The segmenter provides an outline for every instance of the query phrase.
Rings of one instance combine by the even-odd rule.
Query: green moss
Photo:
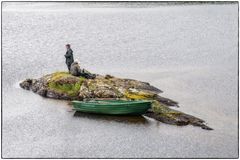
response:
[[[49,84],[49,88],[50,88],[56,91],[61,93],[65,93],[69,95],[70,96],[74,96],[74,97],[78,95],[78,91],[79,91],[81,85],[80,83],[70,84],[63,84],[61,85],[54,82],[50,82]]]
[[[60,93],[64,93],[72,97],[76,97],[78,95],[80,88],[82,84],[85,79],[86,78],[81,77],[77,77],[73,76],[67,72],[57,72],[52,74],[50,80],[48,82],[48,87],[53,90]]]
[[[161,115],[161,117],[167,117],[173,119],[174,119],[183,113],[172,109],[165,105],[157,101],[153,101],[152,105],[152,109],[154,113]]]

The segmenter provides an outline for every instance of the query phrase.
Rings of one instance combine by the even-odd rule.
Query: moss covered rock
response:
[[[79,91],[82,84],[85,80],[85,78],[81,77],[77,77],[73,76],[67,72],[57,72],[53,74],[49,78],[47,82],[47,84],[48,88],[56,92],[64,94],[67,96],[69,96],[70,99],[73,99],[78,97]]]
[[[212,129],[205,125],[203,120],[195,117],[173,109],[168,106],[178,106],[177,102],[170,99],[159,96],[162,91],[156,87],[152,86],[148,83],[135,80],[131,79],[123,79],[114,77],[109,75],[103,76],[99,75],[94,79],[85,79],[87,78],[73,76],[67,72],[54,72],[56,73],[49,74],[37,79],[27,79],[20,83],[20,86],[24,89],[31,90],[36,93],[44,97],[59,99],[70,100],[99,99],[116,99],[139,100],[145,99],[148,100],[153,100],[153,104],[152,107],[145,115],[165,123],[179,125],[186,125],[190,124],[201,127],[205,129]]]

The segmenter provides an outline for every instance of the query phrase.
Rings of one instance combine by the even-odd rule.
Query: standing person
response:
[[[70,68],[72,63],[74,62],[73,53],[72,48],[71,50],[70,44],[67,44],[66,47],[67,51],[65,55],[66,60],[66,64],[68,68],[69,73],[70,72]]]

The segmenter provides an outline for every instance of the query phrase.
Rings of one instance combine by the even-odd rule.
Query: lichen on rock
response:
[[[44,97],[59,99],[70,100],[100,99],[116,99],[139,100],[153,100],[152,108],[144,115],[165,123],[179,125],[186,125],[190,124],[201,127],[204,129],[212,129],[205,125],[203,120],[179,111],[174,110],[169,106],[178,106],[177,102],[167,98],[157,95],[163,91],[153,86],[146,82],[143,82],[131,79],[127,79],[117,78],[113,76],[109,75],[104,76],[98,75],[93,79],[87,79],[83,77],[77,77],[72,75],[67,72],[54,72],[56,73],[49,74],[37,79],[27,79],[20,83],[20,85],[23,89],[30,90]]]

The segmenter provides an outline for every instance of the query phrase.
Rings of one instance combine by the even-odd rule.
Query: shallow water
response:
[[[146,157],[163,158],[171,157],[202,158],[238,158],[238,76],[238,4],[207,5],[144,5],[138,4],[133,6],[127,4],[109,3],[105,4],[97,3],[93,6],[89,3],[77,3],[73,4],[57,3],[20,3],[9,3],[3,2],[2,25],[2,87],[3,91],[2,100],[2,157],[7,158],[35,158],[39,157],[70,158],[142,158]],[[66,42],[72,44],[75,58],[80,60],[82,66],[93,72],[104,74],[108,73],[120,77],[132,78],[148,82],[164,91],[162,95],[180,102],[180,110],[203,119],[215,130],[208,131],[192,126],[179,127],[165,124],[143,116],[135,117],[124,117],[89,115],[69,112],[70,108],[66,102],[43,98],[31,92],[21,89],[18,85],[19,81],[29,77],[40,77],[44,74],[67,69],[64,63],[65,46]]]

